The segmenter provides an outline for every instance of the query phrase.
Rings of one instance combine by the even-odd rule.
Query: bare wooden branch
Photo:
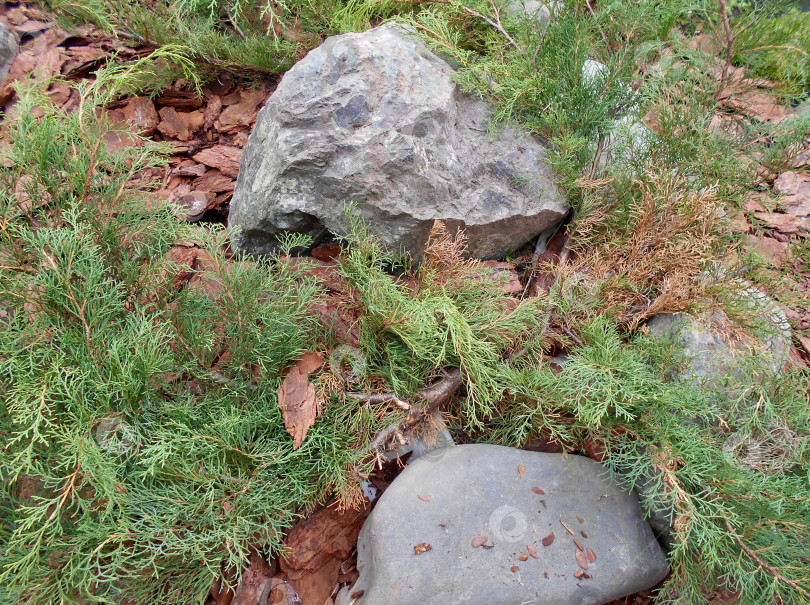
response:
[[[13,271],[26,273],[31,274],[36,274],[35,270],[29,268],[18,266],[1,264],[0,269]]]
[[[778,580],[786,584],[804,596],[810,596],[810,592],[806,590],[793,581],[783,575],[775,568],[766,563],[759,557],[755,551],[745,544],[741,537],[737,535],[728,519],[723,520],[728,531],[735,539],[742,550],[752,558],[763,569],[769,573]]]
[[[736,37],[733,33],[730,26],[730,19],[726,0],[719,0],[721,15],[721,19],[725,36],[725,47],[726,57],[721,75],[720,84],[718,88],[718,95],[722,94],[722,92],[726,85],[728,77],[728,72],[732,64],[733,56],[733,48]]]
[[[584,345],[581,341],[568,327],[564,325],[563,330],[565,333],[567,335],[574,341],[577,346],[581,347]]]
[[[372,394],[367,394],[354,392],[346,393],[346,397],[353,399],[357,401],[362,401],[372,405],[391,402],[406,410],[410,409],[410,404],[407,402],[399,398],[394,393]]]
[[[460,369],[452,368],[446,371],[446,377],[441,381],[423,389],[411,400],[409,412],[401,418],[378,433],[370,443],[364,448],[363,453],[378,452],[380,448],[391,436],[400,431],[406,430],[414,426],[419,422],[453,397],[461,386]]]
[[[496,21],[494,21],[482,14],[462,4],[462,9],[468,14],[481,19],[497,30],[519,51],[525,55],[525,53],[521,46],[515,41],[502,25],[500,19],[498,10],[493,5],[496,15]]]
[[[244,33],[234,18],[232,14],[230,9],[226,6],[225,10],[229,20],[241,38],[245,41],[246,37]]]

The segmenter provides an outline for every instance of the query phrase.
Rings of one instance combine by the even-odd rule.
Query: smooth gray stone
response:
[[[8,74],[11,66],[16,56],[18,48],[17,40],[12,32],[0,21],[0,82],[2,82]]]
[[[676,515],[670,499],[663,484],[663,472],[655,468],[652,462],[647,462],[641,473],[637,478],[635,469],[625,468],[617,468],[618,480],[628,485],[631,481],[630,476],[634,477],[635,485],[634,490],[641,504],[644,517],[665,553],[672,552],[679,541],[674,526]],[[648,451],[645,446],[642,451]]]
[[[561,220],[569,208],[553,177],[543,142],[515,128],[502,128],[495,137],[488,130],[491,111],[484,100],[462,93],[453,80],[453,69],[411,33],[396,25],[386,25],[364,32],[331,37],[288,71],[260,113],[245,150],[230,209],[229,223],[237,249],[262,254],[273,250],[282,231],[302,232],[319,238],[329,230],[344,234],[349,228],[344,205],[355,203],[355,212],[390,249],[404,248],[418,259],[435,219],[446,221],[448,231],[465,228],[471,257],[498,258],[523,245],[533,237]]]
[[[595,605],[657,585],[668,573],[668,563],[649,526],[644,522],[637,499],[610,481],[603,466],[585,457],[539,453],[485,444],[446,447],[441,456],[421,458],[408,465],[382,496],[363,527],[358,540],[358,582],[340,592],[336,605],[348,605],[360,590],[365,591],[354,605],[466,604],[471,605],[517,605],[521,604],[574,605]],[[578,569],[574,537],[598,556],[587,568],[588,579],[573,576]],[[490,549],[472,547],[473,537],[487,536]],[[414,545],[428,542],[432,549],[416,556]],[[539,558],[518,559],[534,545]],[[541,540],[552,532],[556,535],[552,544],[544,547]],[[543,495],[534,492],[532,486],[545,491]],[[570,536],[563,522],[576,534]],[[431,496],[427,502],[418,495]]]

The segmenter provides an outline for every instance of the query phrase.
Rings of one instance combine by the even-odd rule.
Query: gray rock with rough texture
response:
[[[17,40],[12,32],[4,24],[0,22],[0,82],[2,82],[8,74],[11,66],[16,56],[18,48]]]
[[[360,577],[355,585],[340,592],[336,605],[348,605],[360,590],[365,591],[354,605],[458,604],[473,605],[516,605],[524,603],[558,605],[595,605],[657,585],[669,572],[666,558],[641,514],[637,499],[608,480],[604,467],[585,457],[541,453],[481,444],[445,448],[441,456],[423,457],[408,465],[384,493],[364,525],[358,541],[358,566]],[[587,563],[588,578],[574,576],[580,569],[574,537],[597,558]],[[474,538],[486,536],[488,548],[471,546]],[[414,555],[414,547],[426,542],[432,549]],[[553,543],[545,547],[542,540],[553,532]],[[538,555],[522,562],[521,555],[532,555],[531,545]],[[576,534],[570,536],[563,523]]]
[[[543,143],[512,128],[503,128],[495,138],[487,131],[491,112],[484,101],[462,93],[452,79],[453,69],[409,32],[388,24],[366,32],[330,37],[289,71],[261,111],[245,150],[230,210],[229,224],[242,230],[236,237],[236,248],[257,254],[272,251],[279,234],[285,231],[303,232],[317,237],[329,230],[346,233],[345,203],[356,203],[356,212],[389,248],[403,247],[418,256],[435,219],[446,220],[449,231],[465,227],[471,256],[482,258],[499,257],[516,248],[563,218],[569,206],[554,182]]]

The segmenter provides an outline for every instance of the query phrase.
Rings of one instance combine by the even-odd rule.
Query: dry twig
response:
[[[730,27],[730,20],[728,12],[726,0],[719,0],[721,14],[721,18],[725,36],[725,50],[726,56],[721,75],[720,84],[718,88],[718,95],[720,95],[725,87],[728,76],[728,72],[732,64],[733,54],[733,47],[736,37],[733,33]]]
[[[724,519],[724,523],[728,531],[735,539],[742,550],[752,558],[763,569],[772,575],[776,579],[786,584],[801,594],[810,597],[810,593],[795,582],[786,577],[775,568],[766,563],[737,535],[728,519]]]
[[[411,405],[407,402],[399,398],[393,393],[366,394],[362,393],[351,392],[346,394],[346,397],[373,405],[390,402],[405,410],[409,410]]]
[[[491,0],[491,5],[495,14],[495,21],[494,21],[482,14],[475,11],[464,5],[461,8],[468,14],[480,18],[500,32],[518,51],[525,55],[525,53],[521,46],[519,45],[505,29],[501,23],[499,10]]]
[[[389,438],[399,431],[406,430],[412,427],[439,407],[451,399],[461,386],[460,370],[456,368],[447,369],[445,378],[441,381],[423,389],[415,396],[409,404],[410,408],[407,414],[378,433],[375,437],[364,449],[364,453],[374,452],[378,454],[380,446]],[[390,402],[397,397],[392,394],[384,394],[377,397],[387,397]]]
[[[247,38],[246,37],[243,31],[238,24],[234,18],[231,12],[230,8],[226,7],[226,13],[229,20],[235,29],[235,30],[243,40]]]

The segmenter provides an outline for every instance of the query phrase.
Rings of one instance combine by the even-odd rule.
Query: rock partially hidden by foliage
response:
[[[386,246],[420,254],[435,219],[445,221],[450,232],[465,227],[472,257],[490,258],[503,256],[562,219],[569,207],[555,184],[541,141],[508,127],[493,137],[489,130],[490,111],[485,101],[463,94],[453,80],[453,69],[417,39],[399,27],[387,25],[362,33],[331,37],[288,72],[262,110],[246,148],[230,211],[230,227],[238,227],[237,247],[256,254],[273,251],[278,234],[290,230],[318,237],[328,229],[345,234],[348,226],[344,212],[346,203],[355,203],[355,211]]]
[[[755,337],[729,318],[724,311],[718,310],[693,316],[685,314],[661,314],[654,317],[647,323],[652,336],[675,338],[690,360],[680,376],[685,379],[692,379],[711,388],[733,386],[733,381],[741,376],[741,364],[753,362],[750,353],[757,353],[755,361],[759,369],[775,374],[782,371],[787,360],[790,343],[790,327],[784,314],[770,298],[754,288],[749,288],[743,292],[742,303],[760,312],[760,320],[753,330]]]
[[[14,36],[4,24],[0,22],[0,82],[2,82],[6,77],[17,53],[18,47],[17,42]]]
[[[516,605],[522,603],[595,605],[654,586],[669,572],[667,562],[648,525],[644,522],[635,495],[607,480],[605,468],[588,458],[525,451],[493,445],[477,444],[445,448],[411,463],[385,491],[361,531],[358,543],[359,582],[339,594],[337,604],[346,605],[363,590],[362,605],[394,605],[415,604]]]

